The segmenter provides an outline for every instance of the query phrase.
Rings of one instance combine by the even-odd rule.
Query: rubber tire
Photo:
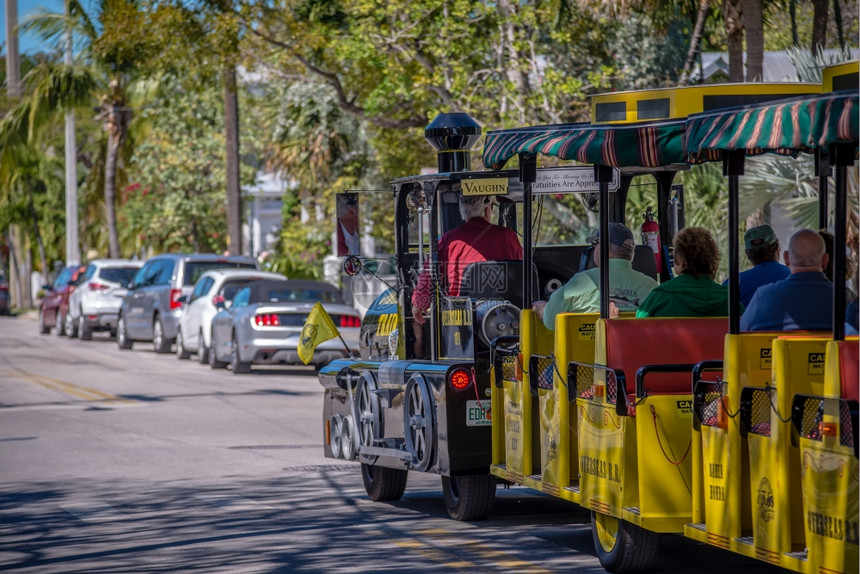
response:
[[[215,342],[213,337],[213,345],[210,350],[209,357],[209,364],[212,369],[224,369],[228,366],[228,362],[222,361],[217,360],[217,356],[215,350]]]
[[[198,360],[201,365],[205,365],[209,363],[209,359],[210,349],[206,347],[202,329],[199,334],[197,356]]]
[[[366,492],[371,500],[379,502],[386,501],[396,501],[401,499],[405,491],[408,475],[408,471],[400,469],[395,469],[367,464],[361,462],[361,473]]]
[[[191,358],[191,353],[186,350],[184,346],[184,342],[181,330],[180,328],[177,332],[176,343],[175,341],[176,351],[176,355],[179,360],[187,360]]]
[[[591,511],[591,525],[594,544],[600,563],[607,572],[614,573],[619,573],[641,571],[651,569],[655,564],[659,551],[659,534],[649,531],[625,521]],[[601,544],[601,536],[605,540]]]
[[[116,339],[119,350],[127,350],[131,349],[133,345],[133,341],[127,337],[125,321],[124,317],[120,316],[118,319],[117,328]]]
[[[65,315],[61,315],[58,309],[55,319],[55,325],[54,327],[55,331],[55,335],[59,337],[63,337],[66,335],[65,330]]]
[[[64,327],[65,333],[68,338],[73,339],[78,337],[78,332],[77,323],[71,318],[71,314],[67,312],[64,323]]]
[[[91,328],[86,322],[86,317],[82,314],[79,316],[78,333],[80,340],[84,341],[88,341],[92,340],[92,334],[93,332]]]
[[[234,334],[232,340],[230,366],[233,374],[246,374],[251,372],[251,362],[244,362],[239,359],[238,344],[235,333]]]
[[[38,328],[40,334],[45,335],[50,333],[50,327],[46,327],[44,317],[43,310],[40,308],[38,316]]]
[[[495,496],[496,480],[491,474],[484,475],[471,475],[450,477],[442,476],[443,497],[446,508],[451,518],[460,521],[484,520],[491,512]]]
[[[164,336],[163,326],[160,317],[156,317],[153,324],[153,344],[155,352],[159,354],[166,354],[171,352],[171,341]]]

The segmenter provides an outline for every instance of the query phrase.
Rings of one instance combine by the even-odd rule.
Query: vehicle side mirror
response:
[[[188,302],[188,296],[186,295],[182,295],[176,300],[181,304],[187,304]]]
[[[343,264],[343,270],[346,275],[351,277],[355,276],[359,273],[363,266],[361,261],[358,256],[351,255],[346,258]]]
[[[52,290],[52,286],[48,284],[46,284],[42,286],[42,290],[46,292],[50,291]]]

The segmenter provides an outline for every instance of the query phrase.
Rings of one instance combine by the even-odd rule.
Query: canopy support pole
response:
[[[820,148],[816,148],[814,156],[815,164],[815,172],[819,179],[819,228],[827,228],[829,221],[829,207],[828,203],[829,199],[828,192],[829,191],[828,180],[832,172],[830,164],[828,150]]]
[[[739,225],[738,203],[739,193],[739,176],[744,175],[745,150],[733,150],[723,152],[723,174],[729,178],[728,197],[729,201],[728,238],[729,264],[728,299],[729,334],[736,334],[740,333],[739,292],[739,239],[738,235]]]
[[[594,165],[594,174],[595,180],[599,185],[599,235],[600,239],[599,246],[600,276],[600,318],[609,318],[609,243],[608,239],[609,227],[609,185],[612,181],[613,173],[613,168],[608,166]]]
[[[854,164],[856,144],[837,144],[832,147],[831,157],[836,168],[835,173],[835,184],[834,205],[835,209],[834,224],[834,232],[833,267],[834,279],[833,322],[833,340],[841,341],[845,339],[846,279],[846,257],[847,181],[847,169]]]
[[[523,185],[523,219],[524,223],[523,244],[523,294],[522,309],[530,309],[532,304],[532,283],[533,279],[532,268],[533,253],[532,222],[532,188],[536,178],[536,154],[525,152],[519,154],[519,178]]]

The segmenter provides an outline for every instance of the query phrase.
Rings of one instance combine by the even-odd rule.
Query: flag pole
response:
[[[347,352],[349,360],[350,359],[354,359],[355,357],[352,352],[352,351],[347,344],[343,338],[339,330],[335,329],[338,335],[338,337],[341,341]]]

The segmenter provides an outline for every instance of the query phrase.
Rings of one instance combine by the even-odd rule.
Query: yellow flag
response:
[[[312,358],[316,347],[321,343],[340,335],[331,318],[324,309],[321,303],[317,302],[309,314],[302,330],[300,337],[298,348],[298,355],[304,364],[308,364]]]

